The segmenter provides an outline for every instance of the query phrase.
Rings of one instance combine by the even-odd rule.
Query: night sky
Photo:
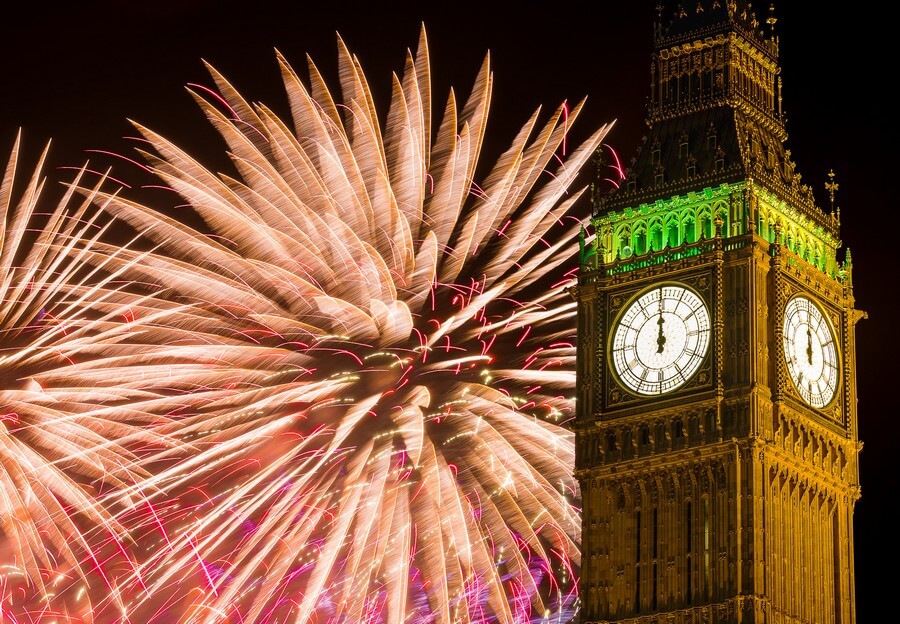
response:
[[[487,132],[500,150],[540,104],[550,111],[564,100],[574,103],[587,96],[586,112],[573,129],[573,140],[605,122],[617,121],[606,141],[628,162],[643,135],[655,2],[593,3],[588,13],[569,3],[349,3],[190,1],[109,1],[68,3],[62,9],[35,2],[18,5],[16,19],[5,18],[0,41],[0,156],[4,165],[18,128],[23,129],[27,171],[46,142],[52,139],[51,168],[79,166],[88,160],[99,170],[111,166],[125,178],[136,172],[121,160],[99,153],[106,151],[134,156],[132,118],[224,168],[224,146],[184,88],[189,84],[213,85],[201,60],[211,62],[248,100],[263,102],[287,118],[288,112],[274,52],[276,48],[304,76],[307,52],[336,89],[336,32],[360,59],[375,94],[386,104],[391,72],[401,73],[407,48],[414,48],[423,22],[429,37],[436,117],[451,85],[464,97],[489,51],[496,82]],[[789,147],[804,181],[812,186],[820,206],[829,206],[824,184],[831,168],[836,174],[844,244],[853,251],[856,306],[869,314],[857,327],[859,407],[862,497],[856,507],[856,574],[858,622],[867,624],[895,589],[879,566],[891,566],[898,556],[892,499],[898,471],[891,449],[899,437],[895,359],[900,350],[895,269],[888,251],[897,246],[898,223],[894,180],[897,174],[895,111],[874,68],[887,60],[897,14],[865,12],[806,14],[807,3],[776,1]],[[52,174],[59,179],[71,177],[63,170]]]

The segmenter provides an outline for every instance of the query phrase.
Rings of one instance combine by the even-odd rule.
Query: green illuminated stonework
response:
[[[826,228],[763,187],[749,182],[737,182],[665,199],[593,215],[590,221],[594,236],[584,244],[582,252],[582,271],[591,271],[604,264],[608,271],[619,273],[699,253],[710,246],[698,244],[716,237],[716,219],[720,220],[721,236],[726,239],[739,237],[753,231],[770,243],[778,242],[792,252],[794,256],[842,283],[848,277],[849,265],[838,261],[837,252],[841,244],[833,230]],[[829,214],[830,221],[837,222],[837,217]]]

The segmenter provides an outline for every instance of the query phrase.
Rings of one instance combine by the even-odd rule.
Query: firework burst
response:
[[[99,248],[94,258],[133,281],[158,309],[179,309],[154,325],[167,350],[128,365],[142,379],[171,378],[174,362],[188,370],[168,394],[132,401],[128,408],[165,416],[156,432],[179,439],[182,448],[157,455],[145,487],[162,493],[133,508],[148,524],[141,588],[126,607],[135,622],[519,622],[571,615],[579,557],[580,520],[573,471],[573,436],[562,424],[573,413],[575,306],[566,293],[579,219],[567,216],[580,195],[569,188],[608,130],[603,126],[563,160],[559,152],[581,107],[560,107],[543,123],[537,110],[491,167],[480,161],[493,81],[487,58],[461,107],[451,91],[438,127],[432,128],[429,60],[424,30],[416,54],[410,53],[402,76],[393,76],[390,109],[382,120],[360,64],[339,39],[340,101],[310,60],[308,84],[278,55],[291,112],[289,123],[263,105],[251,105],[211,66],[217,91],[193,88],[193,95],[228,146],[237,175],[217,174],[164,137],[140,125],[148,167],[202,219],[210,234],[118,195],[104,195],[102,208],[145,235],[156,246],[151,253]]]
[[[120,605],[114,577],[120,574],[133,578],[134,570],[126,554],[127,530],[103,502],[107,493],[127,487],[135,495],[143,490],[133,486],[149,475],[139,467],[137,451],[143,447],[157,452],[166,447],[161,437],[145,428],[146,419],[133,412],[104,410],[104,402],[129,400],[131,392],[122,384],[124,368],[117,377],[118,389],[106,380],[98,384],[89,367],[104,360],[102,352],[107,341],[117,342],[130,327],[121,321],[120,295],[111,282],[117,275],[100,264],[85,262],[109,225],[101,225],[102,214],[94,208],[94,196],[103,181],[80,197],[71,188],[52,206],[42,171],[50,148],[45,149],[34,170],[23,182],[18,174],[21,147],[18,136],[0,184],[0,392],[0,620],[16,622],[93,622],[92,598],[105,586],[104,602]],[[80,169],[73,185],[81,183],[88,170]]]

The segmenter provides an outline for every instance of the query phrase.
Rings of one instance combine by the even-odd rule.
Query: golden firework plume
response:
[[[149,476],[138,460],[140,450],[162,451],[169,443],[151,429],[145,416],[129,410],[106,408],[106,404],[126,402],[130,394],[123,381],[125,368],[116,378],[120,388],[96,377],[94,368],[110,361],[102,354],[107,343],[121,341],[133,327],[120,318],[129,311],[119,304],[118,270],[93,256],[93,247],[106,233],[109,223],[95,205],[103,180],[93,187],[82,187],[84,198],[74,192],[87,174],[87,168],[80,169],[72,186],[53,204],[43,171],[50,147],[46,146],[34,170],[22,180],[19,174],[22,133],[18,133],[0,187],[0,462],[0,613],[17,621],[43,621],[41,617],[93,622],[92,598],[103,595],[101,601],[121,605],[114,578],[109,573],[115,566],[134,575],[127,552],[128,530],[104,502],[108,493],[125,489],[133,496],[143,491],[136,485]],[[115,253],[109,258],[121,270],[129,265],[115,260]]]
[[[487,58],[462,106],[451,91],[439,123],[433,128],[429,57],[423,29],[416,54],[409,53],[403,75],[393,77],[389,110],[382,119],[361,64],[338,39],[341,99],[336,98],[311,60],[306,84],[282,56],[277,55],[292,114],[286,121],[262,104],[250,104],[211,66],[217,92],[193,88],[194,97],[227,145],[236,174],[218,174],[168,139],[139,124],[148,166],[206,225],[195,228],[149,205],[115,194],[93,194],[106,212],[134,228],[154,245],[150,251],[95,244],[87,256],[129,281],[128,297],[141,297],[141,311],[155,310],[150,354],[121,359],[128,372],[129,410],[161,416],[154,431],[181,444],[152,457],[152,475],[131,498],[152,507],[139,577],[145,584],[125,608],[134,621],[223,622],[524,622],[547,613],[571,614],[576,594],[580,533],[572,433],[564,426],[573,409],[575,310],[564,288],[571,280],[580,219],[570,216],[583,191],[572,188],[609,128],[600,127],[567,156],[559,152],[583,105],[561,106],[542,123],[537,109],[494,163],[481,162],[493,81]]]

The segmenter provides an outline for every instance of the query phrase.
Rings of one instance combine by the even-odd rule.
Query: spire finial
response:
[[[829,181],[825,181],[825,187],[829,194],[830,203],[832,212],[834,211],[834,207],[835,193],[839,188],[839,184],[834,181],[836,175],[833,171],[833,169],[831,169],[828,174]]]
[[[770,32],[770,37],[774,37],[774,29],[777,19],[774,14],[775,10],[774,3],[771,3],[769,9],[769,15],[766,20],[766,24],[769,26]]]

